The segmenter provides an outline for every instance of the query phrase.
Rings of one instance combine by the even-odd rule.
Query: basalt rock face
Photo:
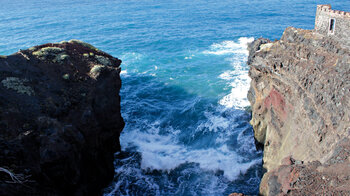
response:
[[[249,46],[250,55],[248,61],[250,68],[249,74],[252,79],[248,97],[252,107],[252,118],[251,123],[254,129],[256,139],[264,148],[263,162],[267,171],[264,175],[260,187],[260,192],[264,195],[314,195],[321,194],[350,195],[350,90],[350,53],[349,48],[336,40],[309,30],[298,29],[290,27],[286,29],[282,37],[279,41],[272,42],[266,39],[258,39]]]
[[[120,150],[119,135],[125,125],[120,113],[120,98],[119,93],[121,82],[119,74],[121,61],[101,51],[86,43],[76,40],[72,41],[38,46],[7,56],[0,56],[0,195],[98,195],[103,187],[107,185],[113,178],[114,172],[113,161],[115,152]]]

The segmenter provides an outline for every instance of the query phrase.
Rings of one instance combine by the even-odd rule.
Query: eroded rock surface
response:
[[[250,68],[249,74],[252,79],[251,88],[248,95],[252,108],[252,118],[251,123],[255,132],[255,137],[264,147],[264,166],[267,170],[260,187],[260,192],[265,195],[312,195],[333,193],[337,195],[350,195],[350,173],[341,171],[349,171],[350,163],[349,155],[350,147],[350,50],[338,41],[312,31],[290,27],[285,30],[281,40],[273,42],[265,39],[258,39],[249,46],[250,54],[248,61]]]
[[[115,152],[120,150],[119,135],[125,125],[120,113],[120,98],[119,93],[121,82],[119,74],[121,61],[97,49],[89,44],[76,40],[38,46],[7,56],[0,56],[0,195],[98,195],[103,187],[113,178],[114,172],[113,161]]]

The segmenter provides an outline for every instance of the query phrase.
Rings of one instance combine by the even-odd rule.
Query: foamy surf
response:
[[[218,134],[212,138],[217,138],[215,147],[206,148],[194,148],[190,146],[182,144],[178,139],[181,130],[176,130],[169,126],[166,131],[169,134],[160,134],[163,132],[159,126],[159,121],[150,126],[147,131],[143,131],[136,129],[126,134],[122,134],[121,139],[123,148],[133,146],[137,148],[137,151],[141,153],[141,168],[145,170],[160,170],[168,173],[183,164],[190,163],[197,163],[201,169],[213,172],[222,171],[224,176],[231,181],[235,180],[240,174],[244,174],[250,167],[261,161],[260,159],[255,159],[247,161],[233,150],[228,148],[227,144],[229,141],[231,135],[235,133],[231,131],[230,127],[236,127],[235,123],[226,118],[224,118],[219,114],[205,112],[206,120],[201,123],[198,127],[189,137],[196,137],[196,135],[206,133],[204,132],[208,131]],[[252,136],[247,136],[242,135],[240,139],[243,140],[247,137],[246,140],[253,140]],[[254,144],[246,146],[248,148],[254,149]],[[150,124],[146,122],[138,122],[141,123]]]
[[[225,41],[211,46],[209,51],[203,52],[207,54],[220,55],[231,55],[231,57],[224,59],[230,63],[233,69],[224,72],[218,76],[222,79],[228,81],[231,88],[231,92],[220,100],[218,103],[228,108],[234,108],[241,109],[249,105],[249,102],[247,98],[247,94],[249,89],[250,79],[248,75],[248,69],[246,63],[248,55],[248,51],[247,48],[248,44],[255,40],[253,38],[242,37],[238,39],[238,42],[230,41]]]
[[[232,88],[230,93],[222,98],[218,103],[228,108],[234,108],[241,109],[245,107],[250,105],[250,104],[247,98],[247,94],[249,89],[249,85],[251,80],[248,75],[248,71],[243,71],[240,73],[226,73],[227,75],[231,75],[229,74],[235,75],[235,77],[227,80],[230,80],[230,85]]]
[[[238,42],[232,41],[224,41],[220,43],[216,43],[210,46],[210,50],[204,51],[204,54],[225,55],[228,54],[241,54],[248,55],[248,51],[246,50],[248,43],[250,43],[255,40],[253,38],[242,37],[238,39]]]
[[[124,152],[131,153],[127,156],[116,160],[117,169],[115,183],[108,192],[112,195],[129,195],[128,191],[137,194],[145,194],[142,190],[151,195],[209,195],[225,195],[231,187],[235,187],[234,182],[241,183],[242,179],[248,179],[254,184],[259,183],[260,173],[261,153],[256,151],[252,131],[248,121],[249,115],[241,109],[249,104],[246,98],[250,80],[248,76],[248,69],[245,64],[247,59],[247,45],[253,38],[240,38],[237,42],[227,41],[211,45],[207,51],[194,54],[180,54],[178,60],[181,65],[181,69],[172,69],[175,63],[168,67],[165,63],[155,63],[146,56],[135,53],[126,54],[127,71],[128,77],[124,77],[125,99],[123,116],[126,121],[126,126],[120,137],[121,145]],[[209,59],[225,64],[215,72],[203,70],[209,66],[201,66]],[[220,90],[225,96],[221,98],[207,96],[203,87],[213,91]],[[177,74],[185,73],[189,76],[180,81]],[[203,85],[193,80],[198,80],[208,85]],[[133,192],[134,187],[137,187],[138,193]],[[128,84],[143,84],[138,86],[133,86]],[[202,80],[202,76],[208,77],[207,80]]]

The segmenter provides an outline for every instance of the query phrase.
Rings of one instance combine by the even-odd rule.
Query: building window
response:
[[[330,19],[329,26],[329,32],[330,34],[334,34],[335,24],[335,19]]]

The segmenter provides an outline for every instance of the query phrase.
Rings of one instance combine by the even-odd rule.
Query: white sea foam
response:
[[[200,124],[196,129],[202,131],[205,127],[205,130],[207,130],[211,132],[219,132],[228,128],[230,123],[229,119],[225,118],[221,116],[213,115],[213,114],[208,112],[204,112],[204,114],[208,120]]]
[[[255,39],[253,38],[242,37],[240,38],[239,38],[238,42],[230,41],[222,41],[224,42],[214,44],[210,46],[210,50],[204,51],[205,54],[224,55],[227,54],[243,54],[248,55],[248,51],[246,50],[247,44],[253,41]]]
[[[237,71],[234,71],[230,72],[226,72],[223,74],[230,75],[234,75],[230,81],[230,85],[232,88],[230,93],[222,98],[218,103],[222,105],[229,108],[238,108],[240,109],[245,107],[249,105],[249,102],[247,98],[247,94],[249,89],[249,85],[251,80],[248,75],[248,71],[241,71],[237,75]]]
[[[123,70],[119,73],[122,75],[126,75],[127,74],[127,70]]]
[[[230,41],[225,41],[211,46],[209,51],[204,52],[208,54],[221,55],[233,55],[229,58],[225,59],[232,65],[232,69],[228,70],[218,76],[222,79],[228,81],[232,89],[230,93],[222,98],[218,103],[228,108],[237,108],[241,109],[249,105],[249,102],[247,98],[247,94],[249,89],[250,80],[251,80],[248,76],[248,69],[246,63],[248,54],[247,45],[254,40],[254,38],[240,37],[238,42]]]
[[[160,122],[146,119],[137,119],[133,123],[139,125],[130,129],[128,126],[122,134],[120,139],[123,150],[128,150],[125,148],[134,148],[141,156],[141,169],[124,167],[115,173],[128,173],[132,176],[137,176],[151,186],[154,186],[152,180],[140,173],[141,171],[154,170],[159,170],[170,173],[183,164],[191,163],[195,163],[195,167],[187,167],[180,172],[195,172],[190,169],[197,168],[201,173],[202,170],[211,172],[222,171],[224,177],[231,181],[237,179],[240,174],[246,173],[249,168],[261,162],[261,158],[254,158],[248,159],[243,157],[242,153],[253,153],[254,144],[248,142],[240,147],[232,149],[233,138],[238,134],[239,140],[244,142],[248,139],[253,141],[251,137],[246,135],[237,133],[235,129],[238,125],[223,112],[230,108],[240,108],[249,105],[246,96],[250,80],[248,76],[248,70],[245,64],[247,57],[247,44],[254,38],[240,38],[238,42],[228,41],[212,45],[209,50],[203,53],[210,55],[227,55],[225,60],[231,65],[231,69],[221,73],[218,77],[229,84],[225,87],[231,89],[230,93],[221,99],[215,111],[197,111],[202,113],[197,115],[205,115],[197,127],[193,127],[189,130],[178,130],[168,126],[167,128],[161,127]],[[156,65],[143,68],[144,74],[154,74],[158,68]],[[181,140],[184,134],[197,145],[189,144]],[[191,101],[182,113],[185,113],[190,108],[194,108],[195,101]],[[120,185],[116,182],[114,190],[120,190]],[[177,182],[181,181],[181,178],[185,178],[186,174],[181,174]],[[190,59],[195,55],[189,55],[184,59]],[[213,182],[212,187],[217,186],[218,182]],[[208,134],[213,136],[213,140],[208,138]],[[138,58],[131,54],[130,58]],[[208,146],[207,139],[212,143]],[[181,182],[178,190],[181,190]],[[182,181],[189,181],[187,178]],[[128,68],[128,71],[134,72]],[[216,178],[216,175],[210,175]],[[181,191],[177,193],[181,195]],[[174,79],[170,77],[169,80]]]
[[[241,156],[231,149],[228,148],[226,143],[232,131],[228,129],[229,125],[228,119],[210,114],[206,114],[208,120],[199,126],[199,128],[195,131],[200,131],[206,128],[210,131],[219,132],[221,140],[217,140],[217,145],[209,148],[199,149],[193,149],[178,142],[178,135],[181,131],[173,129],[169,126],[168,134],[164,135],[159,133],[159,129],[156,124],[146,131],[134,130],[131,131],[126,134],[122,134],[121,138],[122,146],[136,146],[138,152],[142,154],[141,167],[142,169],[161,170],[169,172],[173,169],[185,163],[198,163],[201,168],[208,171],[223,171],[225,177],[230,180],[234,180],[242,173],[244,174],[251,166],[256,164],[262,160],[256,159],[245,162]]]
[[[151,176],[148,176],[143,174],[141,169],[137,166],[137,163],[133,160],[138,159],[134,156],[137,154],[134,154],[134,155],[126,158],[118,160],[122,163],[120,166],[115,168],[115,173],[120,174],[118,180],[113,182],[113,185],[108,188],[110,189],[106,192],[105,196],[113,196],[117,195],[124,196],[132,195],[133,194],[129,194],[129,182],[133,179],[138,179],[133,182],[133,185],[144,187],[145,186],[151,190],[153,190],[154,195],[160,195],[160,191],[158,185]]]
[[[244,133],[243,131],[238,134],[237,141],[239,145],[239,149],[238,150],[242,152],[249,153],[254,153],[256,150],[256,148],[251,148],[255,146],[254,140],[254,136],[253,135],[249,136],[244,135]]]

